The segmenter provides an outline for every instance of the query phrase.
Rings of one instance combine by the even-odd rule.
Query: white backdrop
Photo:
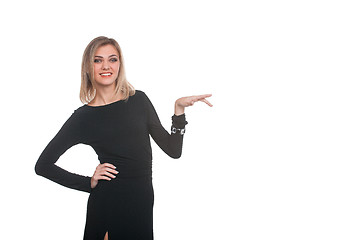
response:
[[[35,174],[34,166],[42,151],[75,109],[82,105],[79,99],[81,57],[86,45],[94,38],[101,35],[115,38],[122,48],[129,82],[147,94],[153,103],[164,126],[169,130],[175,100],[182,96],[212,93],[213,109],[200,102],[185,110],[188,123],[181,159],[170,159],[153,143],[153,181],[155,193],[154,218],[155,240],[181,240],[218,239],[234,240],[271,239],[359,239],[360,209],[360,155],[359,151],[360,135],[359,93],[360,19],[358,1],[260,1],[118,1],[35,1],[2,2],[0,9],[1,31],[0,45],[1,95],[1,190],[0,207],[2,224],[1,233],[3,239],[82,239],[88,194],[63,187]],[[71,148],[61,156],[57,164],[72,172],[91,176],[98,162],[96,154],[90,146],[80,144]]]

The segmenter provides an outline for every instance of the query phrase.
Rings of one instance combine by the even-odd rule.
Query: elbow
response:
[[[174,159],[177,159],[181,157],[182,153],[182,145],[168,144],[170,145],[165,146],[161,146],[161,148],[163,151],[165,153],[170,157]]]
[[[179,159],[181,157],[182,153],[181,151],[179,152],[175,152],[171,154],[169,154],[170,157],[174,159]]]
[[[45,172],[43,165],[38,162],[35,164],[35,165],[34,169],[36,174],[42,176],[44,176],[44,172]]]
[[[37,162],[35,165],[34,171],[35,169],[35,173],[38,175],[41,175],[41,168],[39,164]]]

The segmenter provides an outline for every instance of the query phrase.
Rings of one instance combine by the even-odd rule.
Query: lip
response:
[[[103,72],[98,74],[102,77],[111,77],[113,73],[111,72]],[[109,75],[101,75],[103,74],[111,74]]]

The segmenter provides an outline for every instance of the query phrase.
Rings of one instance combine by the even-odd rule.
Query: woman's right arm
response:
[[[55,164],[59,158],[66,150],[75,145],[82,142],[81,139],[83,134],[81,130],[81,123],[79,118],[79,114],[74,111],[74,112],[63,125],[58,132],[48,144],[42,152],[39,158],[36,163],[35,168],[35,172],[39,175],[64,186],[73,189],[87,192],[91,192],[91,177],[79,175],[74,173],[69,172]]]

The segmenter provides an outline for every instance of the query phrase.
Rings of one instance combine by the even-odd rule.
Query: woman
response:
[[[206,99],[212,94],[179,98],[175,103],[175,110],[172,120],[171,135],[164,129],[152,104],[144,92],[135,89],[126,81],[123,57],[119,44],[113,39],[105,37],[98,37],[91,41],[84,52],[82,63],[82,74],[80,96],[81,101],[85,104],[74,111],[55,136],[48,144],[41,154],[35,166],[36,173],[62,185],[77,190],[89,192],[84,239],[139,240],[148,240],[153,239],[153,203],[154,199],[152,183],[152,153],[150,143],[150,135],[160,148],[172,158],[177,158],[181,157],[183,137],[186,123],[184,109],[198,101],[204,102],[212,106]],[[79,143],[90,145],[96,151],[100,163],[97,167],[92,177],[84,176],[69,172],[54,164],[67,149]]]

